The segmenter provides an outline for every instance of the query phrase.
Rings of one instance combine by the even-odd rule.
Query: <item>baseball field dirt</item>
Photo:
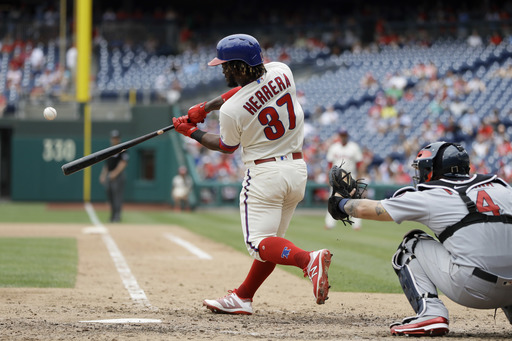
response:
[[[380,294],[331,292],[325,305],[316,305],[309,280],[296,277],[278,267],[258,291],[253,304],[254,314],[250,316],[237,316],[214,314],[202,307],[203,298],[219,298],[241,282],[253,261],[249,256],[175,226],[107,225],[104,231],[84,225],[46,224],[0,224],[0,237],[27,236],[76,237],[79,256],[78,273],[75,287],[66,289],[44,288],[0,288],[0,340],[260,340],[375,340],[391,338],[388,325],[392,322],[412,314],[412,309],[402,294]],[[480,340],[509,340],[512,336],[512,327],[500,309],[494,316],[494,310],[471,310],[455,304],[443,296],[451,314],[450,332],[445,338]],[[172,238],[191,244],[186,245],[173,242]]]

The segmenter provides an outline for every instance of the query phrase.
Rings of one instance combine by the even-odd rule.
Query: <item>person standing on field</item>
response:
[[[100,174],[100,183],[106,187],[106,191],[111,213],[110,218],[110,222],[121,222],[121,213],[122,209],[125,184],[125,170],[127,166],[129,157],[128,152],[124,151],[111,157],[106,160]],[[110,136],[110,142],[111,146],[118,145],[121,141],[119,130],[112,130]]]
[[[208,65],[221,65],[228,86],[236,88],[212,101],[197,104],[190,109],[187,116],[172,119],[177,132],[194,139],[209,149],[230,154],[240,147],[245,168],[245,174],[240,195],[240,213],[245,244],[254,261],[243,283],[220,299],[205,299],[203,305],[213,312],[235,314],[252,314],[252,300],[257,290],[278,264],[295,266],[302,269],[312,282],[316,304],[323,304],[328,297],[329,284],[327,271],[331,260],[331,253],[326,249],[309,252],[298,247],[284,237],[297,205],[304,197],[307,178],[307,171],[302,152],[304,133],[304,113],[297,99],[293,74],[288,66],[280,62],[263,63],[261,47],[254,37],[244,34],[236,34],[225,37],[217,43],[217,56]],[[220,135],[199,130],[196,124],[203,121],[210,110],[219,109]]]
[[[354,178],[357,178],[357,166],[363,159],[362,151],[357,143],[349,140],[348,130],[342,129],[338,131],[339,140],[333,143],[327,150],[326,159],[328,163],[328,170],[334,165],[342,165],[343,169],[351,173]],[[336,220],[332,218],[328,211],[325,217],[325,229],[333,229],[336,225]],[[352,217],[352,228],[355,230],[359,230],[362,225],[362,221],[360,218]]]
[[[470,174],[470,162],[468,153],[460,144],[440,141],[428,145],[420,150],[412,165],[416,172],[416,187],[405,187],[397,191],[392,198],[381,200],[351,199],[355,190],[344,196],[339,190],[329,200],[329,211],[335,219],[343,220],[350,216],[380,221],[415,221],[429,227],[438,240],[418,228],[405,235],[392,259],[392,264],[407,298],[416,314],[391,325],[391,334],[396,335],[427,336],[446,335],[449,331],[449,319],[448,310],[438,296],[438,289],[453,301],[466,307],[478,309],[502,309],[512,325],[512,187],[496,175]],[[347,181],[337,178],[330,183],[341,184]],[[332,174],[338,173],[333,169]]]
[[[188,173],[187,167],[181,165],[178,169],[178,173],[173,177],[171,194],[173,199],[175,211],[186,211],[190,210],[190,203],[189,198],[192,190],[193,182],[191,177]]]

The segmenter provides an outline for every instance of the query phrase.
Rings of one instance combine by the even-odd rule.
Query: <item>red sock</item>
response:
[[[282,265],[289,265],[296,266],[303,269],[308,265],[310,259],[308,251],[302,250],[286,239],[278,237],[268,237],[261,241],[259,245],[259,255],[263,260]]]
[[[269,262],[262,262],[258,260],[254,260],[251,268],[246,278],[242,284],[235,291],[237,295],[241,298],[252,298],[257,290],[266,279],[272,272],[275,268],[276,264]]]

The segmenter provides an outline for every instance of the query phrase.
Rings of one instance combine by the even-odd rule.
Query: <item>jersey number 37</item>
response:
[[[265,136],[270,140],[274,140],[278,139],[284,135],[286,131],[286,129],[283,123],[280,119],[278,111],[273,107],[270,106],[265,108],[259,113],[258,117],[259,123],[265,126],[264,131]],[[296,126],[296,117],[294,109],[291,95],[288,93],[283,96],[279,98],[276,102],[278,106],[282,107],[286,104],[286,109],[288,113],[289,123],[288,129],[293,130]]]

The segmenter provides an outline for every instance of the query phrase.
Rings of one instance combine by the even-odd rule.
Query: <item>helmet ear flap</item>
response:
[[[432,170],[426,174],[425,177],[424,181],[422,182],[428,182],[432,180],[433,174],[433,170]]]

